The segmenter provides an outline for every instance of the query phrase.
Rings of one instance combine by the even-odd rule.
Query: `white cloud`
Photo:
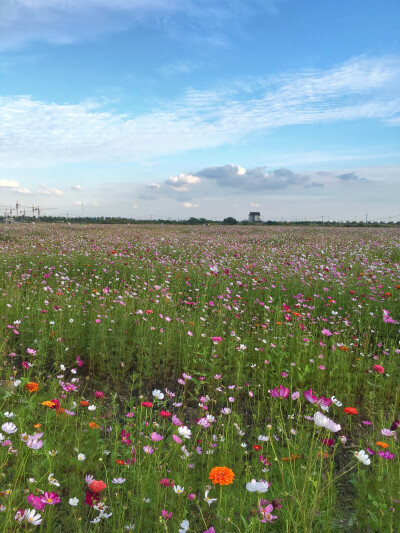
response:
[[[48,187],[44,184],[40,184],[40,188],[37,192],[40,194],[58,196],[63,196],[64,194],[65,193],[61,190],[56,188]]]
[[[0,182],[0,187],[13,188],[18,187],[18,182],[14,180],[1,179]]]
[[[228,0],[202,0],[199,4],[198,0],[15,0],[2,0],[1,5],[0,32],[0,49],[14,48],[35,41],[64,45],[85,40],[92,40],[105,33],[119,32],[135,26],[149,26],[176,38],[184,39],[189,34],[192,40],[196,35],[203,46],[206,41],[217,43],[223,41],[222,28],[226,31],[247,16],[251,16],[256,8],[261,13],[276,13],[276,3],[280,0],[246,0],[245,4]]]
[[[249,203],[250,207],[260,207],[260,204],[256,203],[250,203],[250,205]]]
[[[83,187],[79,185],[75,185],[77,186],[71,186],[71,189],[74,190],[79,190],[79,191],[83,190]]]
[[[160,188],[160,184],[154,182],[152,183],[148,183],[147,186],[148,188],[153,189],[158,189]]]
[[[275,79],[273,85],[265,83],[254,88],[254,92],[240,88],[223,91],[189,91],[180,99],[168,102],[146,114],[134,116],[107,111],[98,104],[87,102],[76,104],[60,104],[37,101],[26,96],[0,97],[0,133],[3,137],[0,166],[39,166],[67,162],[141,162],[159,156],[235,143],[248,135],[290,125],[369,119],[391,120],[400,109],[400,98],[396,90],[400,80],[400,58],[384,57],[375,59],[358,58],[329,70],[301,72]],[[243,175],[247,170],[239,168]]]
[[[182,202],[183,206],[186,208],[193,208],[200,207],[198,206],[200,205],[189,202]]]

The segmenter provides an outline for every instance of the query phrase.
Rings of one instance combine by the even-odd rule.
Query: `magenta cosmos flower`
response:
[[[321,409],[326,410],[328,410],[328,408],[332,403],[332,399],[322,396],[319,398],[312,393],[312,387],[308,390],[303,392],[303,394],[306,400],[313,404],[314,404],[318,405]]]
[[[290,392],[289,388],[279,385],[279,390],[275,387],[271,390],[269,391],[272,397],[277,398],[284,398],[284,399],[288,398]]]

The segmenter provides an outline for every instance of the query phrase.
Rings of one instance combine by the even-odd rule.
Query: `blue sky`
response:
[[[328,218],[338,220],[395,217],[400,220],[399,130],[400,120],[400,5],[391,1],[213,0],[3,0],[0,10],[0,205],[33,205],[58,209],[48,213],[99,216],[164,217],[247,217],[249,210],[260,210],[263,219]]]

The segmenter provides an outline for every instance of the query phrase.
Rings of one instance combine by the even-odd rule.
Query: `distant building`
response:
[[[260,212],[250,212],[249,215],[249,222],[259,222],[261,221],[261,217]]]

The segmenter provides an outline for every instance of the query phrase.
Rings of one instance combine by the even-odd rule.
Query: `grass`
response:
[[[399,396],[399,234],[396,228],[325,228],[101,226],[73,226],[38,224],[0,228],[0,315],[3,331],[1,350],[1,437],[0,530],[21,532],[26,527],[48,532],[87,531],[156,531],[275,532],[398,531],[400,490],[398,430]],[[208,474],[215,467],[227,467],[235,473],[232,484],[214,485]],[[316,425],[314,415],[321,410],[322,396],[328,400],[322,426]],[[252,478],[258,482],[259,493],[249,490]],[[358,414],[346,414],[344,407],[354,407]],[[92,479],[105,483],[101,492]]]

